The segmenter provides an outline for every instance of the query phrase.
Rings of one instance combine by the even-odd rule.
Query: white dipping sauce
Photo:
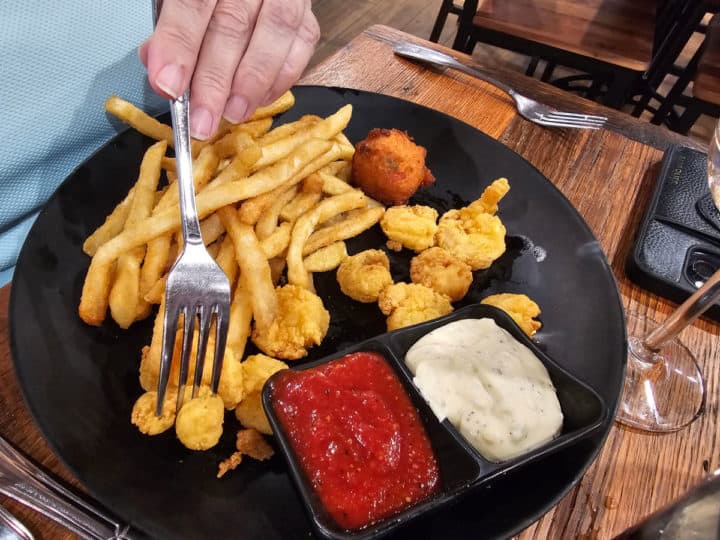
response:
[[[414,344],[406,354],[405,362],[414,375],[414,382],[440,421],[447,418],[482,455],[491,461],[500,461],[517,456],[553,439],[560,432],[563,418],[556,392],[545,367],[532,352],[489,318],[461,320],[447,324],[429,333]]]

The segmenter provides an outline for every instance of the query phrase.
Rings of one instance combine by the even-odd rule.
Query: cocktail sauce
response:
[[[360,351],[308,370],[282,372],[274,383],[273,406],[303,470],[327,510],[340,526],[346,529],[362,528],[411,506],[435,492],[439,484],[439,470],[430,442],[416,409],[395,373],[380,354]]]

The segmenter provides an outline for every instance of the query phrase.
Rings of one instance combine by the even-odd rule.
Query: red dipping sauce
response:
[[[303,371],[286,371],[277,375],[273,385],[273,407],[306,475],[325,507],[340,526],[346,529],[362,528],[411,506],[435,492],[439,485],[438,465],[416,409],[392,369],[381,354],[362,352],[348,355],[323,365]]]

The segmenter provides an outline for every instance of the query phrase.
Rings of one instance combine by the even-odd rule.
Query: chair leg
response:
[[[546,82],[548,82],[552,76],[552,72],[553,73],[556,66],[556,63],[548,60],[541,76],[541,81]]]
[[[640,78],[640,74],[638,72],[622,70],[614,73],[603,102],[607,106],[616,109],[621,109]]]
[[[537,56],[533,56],[535,57],[532,57],[529,63],[525,73],[526,76],[533,77],[537,68],[540,58]]]
[[[674,105],[695,76],[700,57],[701,57],[705,48],[705,42],[703,42],[691,59],[667,95],[662,101],[661,105],[651,120],[652,124],[659,125],[663,122]]]
[[[670,126],[672,130],[684,135],[687,134],[702,113],[701,109],[697,105],[690,102],[683,113],[680,116],[677,121]]]
[[[453,3],[453,0],[444,0],[441,6],[434,24],[429,40],[437,43],[441,34],[447,19],[449,13]]]

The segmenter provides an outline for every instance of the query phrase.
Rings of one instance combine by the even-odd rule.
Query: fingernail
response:
[[[177,98],[182,94],[183,74],[182,68],[176,64],[168,64],[161,69],[156,78],[156,83],[160,89],[167,93],[170,97]]]
[[[214,131],[213,126],[213,116],[205,107],[199,107],[191,110],[190,123],[190,128],[191,134],[194,138],[202,140],[209,138]]]
[[[223,115],[225,119],[232,123],[239,123],[244,120],[248,109],[247,101],[243,98],[241,96],[233,95],[228,101]]]

